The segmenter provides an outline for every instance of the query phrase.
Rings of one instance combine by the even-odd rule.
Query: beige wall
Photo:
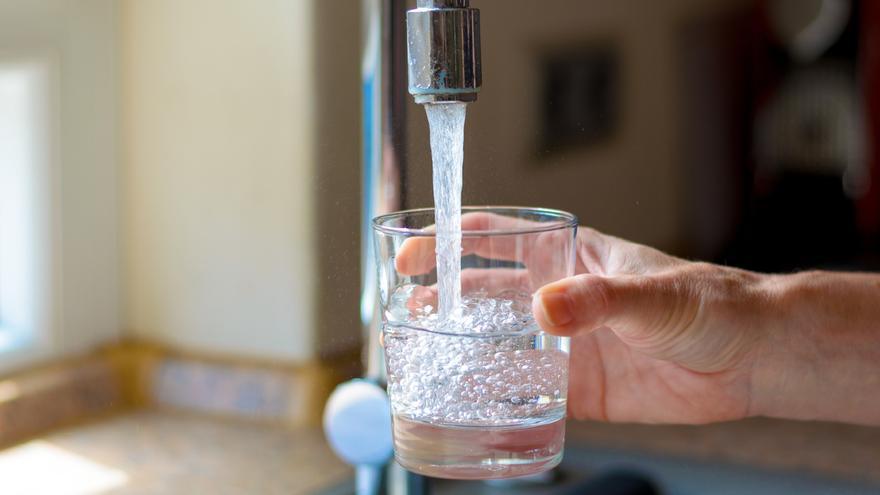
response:
[[[64,252],[58,341],[81,350],[117,337],[120,329],[132,335],[188,349],[298,361],[344,351],[357,345],[359,238],[359,3],[309,0],[0,0],[0,39],[7,45],[29,39],[58,50],[62,69],[63,151],[60,230]],[[464,202],[546,205],[575,211],[587,224],[665,248],[675,248],[682,240],[682,181],[676,63],[676,30],[688,21],[749,2],[745,0],[602,1],[598,0],[474,1],[483,13],[484,92],[468,112]],[[621,54],[620,131],[608,143],[539,158],[536,149],[538,100],[537,52],[590,42],[612,42]],[[423,110],[410,102],[409,146],[410,207],[430,204],[430,168]],[[117,64],[121,66],[122,139],[117,139]],[[118,293],[124,293],[123,321],[117,319]],[[120,251],[122,256],[122,292],[118,290]],[[121,252],[116,229],[121,208]],[[121,144],[121,169],[117,161],[117,141]]]
[[[36,56],[50,61],[53,88],[50,106],[51,134],[48,138],[50,162],[46,200],[52,216],[45,248],[51,257],[51,288],[44,294],[49,328],[38,344],[14,355],[0,356],[0,368],[22,365],[38,360],[73,354],[119,338],[118,301],[119,286],[118,213],[118,100],[117,56],[118,36],[117,2],[112,0],[0,0],[0,57]]]
[[[678,94],[676,33],[685,23],[746,4],[747,0],[628,0],[618,1],[596,0],[509,0],[473,2],[481,9],[482,30],[483,88],[478,101],[468,107],[464,175],[464,204],[510,204],[555,207],[575,212],[585,224],[666,249],[678,249],[684,236],[682,209],[683,168],[680,159],[680,121]],[[575,148],[539,157],[538,125],[541,100],[539,74],[539,53],[585,45],[608,42],[620,53],[619,127],[611,140],[584,149]],[[411,207],[430,205],[430,170],[424,111],[411,103],[409,162]]]
[[[236,0],[128,0],[122,2],[124,150],[125,327],[134,335],[185,349],[298,361],[315,356],[315,261],[314,114],[312,63],[313,33],[311,0],[265,0],[244,2]]]
[[[125,181],[127,328],[137,335],[185,347],[297,360],[345,351],[358,344],[359,192],[359,3],[264,0],[245,4],[231,0],[123,2],[126,176]],[[748,2],[744,0],[599,1],[561,0],[543,1],[474,2],[483,14],[484,89],[479,102],[468,109],[464,202],[543,205],[575,211],[587,224],[664,248],[678,248],[683,238],[682,168],[680,164],[676,32],[684,24]],[[593,147],[538,158],[538,52],[594,42],[611,42],[621,55],[620,127],[613,140]],[[430,204],[430,167],[423,109],[410,104],[408,157],[411,207]]]

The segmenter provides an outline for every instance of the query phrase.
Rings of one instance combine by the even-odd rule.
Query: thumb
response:
[[[564,279],[544,286],[535,295],[533,302],[533,312],[538,323],[544,330],[552,334],[569,336],[607,326],[612,328],[620,337],[631,345],[638,344],[648,347],[676,337],[693,322],[699,308],[699,302],[693,291],[667,277],[655,276],[620,276],[608,277],[586,274]]]

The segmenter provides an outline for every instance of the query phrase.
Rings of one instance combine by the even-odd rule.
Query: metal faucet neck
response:
[[[417,5],[418,9],[429,9],[458,8],[469,8],[469,0],[418,0]]]
[[[470,8],[468,0],[418,0],[418,8],[407,12],[408,63],[409,90],[418,104],[450,102],[475,102],[482,83],[480,51],[480,21],[478,9]]]

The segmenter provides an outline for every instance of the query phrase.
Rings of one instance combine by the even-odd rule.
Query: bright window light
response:
[[[0,353],[22,347],[46,336],[50,313],[50,216],[50,174],[49,166],[51,155],[50,80],[50,63],[46,60],[37,58],[23,59],[0,59]]]
[[[124,471],[103,465],[88,458],[58,447],[48,442],[36,440],[19,446],[0,452],[0,479],[4,488],[3,493],[11,495],[96,495],[109,492],[127,484],[129,477]]]

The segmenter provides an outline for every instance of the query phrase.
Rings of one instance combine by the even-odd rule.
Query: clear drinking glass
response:
[[[434,209],[400,211],[373,219],[378,270],[388,388],[392,406],[395,458],[408,470],[429,476],[462,479],[487,479],[520,476],[544,471],[558,464],[562,459],[568,377],[569,339],[547,335],[534,322],[531,310],[532,294],[541,286],[574,274],[577,218],[568,213],[549,209],[506,207],[464,207],[462,213],[461,303],[454,317],[439,319],[435,258]]]

